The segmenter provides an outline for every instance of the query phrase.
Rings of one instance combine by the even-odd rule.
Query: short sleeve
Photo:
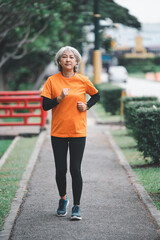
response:
[[[41,95],[42,96],[52,99],[52,91],[50,78],[48,78],[44,85]]]
[[[97,93],[98,91],[93,84],[89,79],[88,77],[86,80],[86,93],[90,95],[91,96]]]

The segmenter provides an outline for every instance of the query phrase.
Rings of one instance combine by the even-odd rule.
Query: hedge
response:
[[[154,72],[158,71],[160,63],[160,57],[152,58],[141,59],[135,58],[137,59],[129,58],[119,57],[119,65],[121,65],[125,66],[129,73],[130,72],[134,73],[139,72],[145,72],[143,73],[150,72]]]
[[[124,108],[126,104],[130,102],[137,101],[156,101],[159,99],[157,97],[153,96],[139,96],[135,97],[125,97],[123,98]]]
[[[112,114],[113,115],[119,114],[120,113],[121,95],[123,88],[122,88],[118,86],[113,85],[109,83],[103,83],[95,86],[99,90],[100,94],[100,101],[102,104],[106,112],[108,112]]]
[[[140,151],[143,152],[144,157],[151,157],[156,164],[160,162],[160,107],[156,108],[157,107],[144,108],[146,107],[140,107],[140,108],[136,110],[135,114],[136,114],[134,121],[135,126],[133,129],[134,137],[136,138],[137,142],[137,146]]]
[[[140,102],[144,101],[142,102],[149,101],[158,101],[158,98],[154,96],[138,96],[136,97],[124,97],[123,99],[124,113],[124,117],[126,124],[127,127],[130,128],[129,123],[129,121],[127,119],[127,115],[130,110],[129,110],[127,105],[129,104],[127,103],[134,102]]]
[[[127,128],[132,129],[135,127],[135,120],[137,108],[138,110],[140,107],[149,108],[154,106],[156,107],[160,107],[160,102],[156,101],[130,101],[132,102],[127,102],[129,103],[125,105],[125,109],[124,114],[125,124]]]

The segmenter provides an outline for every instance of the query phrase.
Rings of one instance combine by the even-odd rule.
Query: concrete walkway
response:
[[[83,188],[83,193],[81,201],[81,205],[83,220],[76,222],[71,222],[70,217],[72,205],[71,179],[68,171],[68,196],[70,200],[69,210],[67,217],[61,218],[56,217],[56,211],[59,199],[54,177],[55,169],[50,141],[49,130],[44,144],[39,156],[39,161],[38,161],[29,185],[29,190],[23,204],[19,215],[13,229],[11,240],[99,240],[156,240],[160,239],[155,226],[152,221],[143,205],[139,199],[128,179],[126,172],[119,163],[109,143],[105,134],[106,126],[99,125],[95,125],[91,114],[89,114],[88,123],[88,137],[82,167],[83,179],[84,183]]]

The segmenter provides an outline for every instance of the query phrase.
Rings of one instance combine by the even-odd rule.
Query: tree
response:
[[[113,22],[117,23],[121,23],[127,26],[132,27],[139,29],[141,28],[141,24],[140,23],[136,17],[130,14],[127,8],[123,7],[116,3],[112,0],[101,0],[100,3],[100,7],[101,17],[103,18],[107,18],[105,17],[112,19]]]
[[[27,46],[31,43],[35,42],[40,35],[46,30],[49,25],[49,21],[55,21],[56,17],[52,11],[54,7],[46,3],[50,1],[46,1],[36,1],[26,0],[20,1],[22,0],[9,0],[4,3],[1,3],[0,8],[0,18],[1,16],[0,25],[0,58],[1,56],[0,65],[1,68],[9,59],[19,59],[26,55],[27,51]],[[58,4],[55,0],[54,8],[58,9]]]
[[[112,51],[112,43],[113,39],[111,37],[107,37],[107,38],[102,39],[102,46],[106,51],[107,53],[111,53]]]
[[[31,54],[35,55],[35,53],[39,54],[41,52],[48,51],[55,48],[61,40],[60,32],[63,28],[63,24],[61,20],[61,16],[60,12],[65,10],[66,7],[69,7],[69,4],[65,3],[61,6],[58,1],[54,0],[55,1],[43,0],[39,1],[25,0],[6,0],[5,3],[0,2],[0,71],[3,66],[3,71],[1,71],[0,78],[0,87],[3,88],[3,76],[6,69],[6,64],[11,66],[8,68],[11,69],[15,59],[19,66],[19,62],[17,60],[24,58],[27,54]],[[50,39],[47,43],[46,39]],[[46,46],[43,46],[45,42]]]
[[[61,6],[57,0],[52,1],[46,0],[37,1],[27,0],[7,0],[0,4],[0,64],[0,68],[10,59],[19,59],[26,55],[28,51],[28,45],[36,41],[39,36],[52,26],[53,32],[57,23],[59,28],[65,30],[59,35],[60,31],[57,32],[59,37],[63,37],[61,38],[64,39],[64,33],[68,35],[73,45],[79,45],[79,36],[81,39],[81,34],[80,27],[86,24],[90,24],[92,20],[90,15],[84,14],[85,11],[92,12],[93,10],[93,1],[89,1],[79,0],[78,5],[76,0],[61,1]],[[100,10],[102,18],[110,17],[114,22],[118,22],[133,27],[140,28],[140,24],[134,16],[130,15],[127,9],[120,6],[111,0],[108,1],[104,0],[100,0]],[[64,24],[64,27],[60,25],[60,24]],[[54,25],[52,24],[54,21]]]
[[[92,24],[93,20],[93,1],[85,0],[79,0],[77,5],[77,0],[61,0],[61,4],[58,0],[8,0],[4,1],[0,0],[0,84],[2,87],[4,80],[2,83],[2,76],[8,76],[9,72],[15,72],[14,76],[21,77],[21,72],[25,73],[22,63],[25,64],[27,69],[30,64],[27,65],[27,61],[33,58],[36,62],[42,66],[38,68],[41,72],[45,66],[53,57],[58,49],[62,46],[67,45],[71,45],[75,47],[81,52],[81,45],[85,40],[85,36],[83,32],[83,26]],[[120,6],[113,1],[100,0],[100,4],[101,14],[102,18],[110,17],[113,21],[120,22],[126,25],[139,28],[140,24],[137,19],[129,14],[128,10]],[[47,55],[42,62],[42,65],[36,56]],[[28,69],[26,71],[28,77],[32,74],[33,68],[30,65],[30,73],[28,76]],[[15,74],[16,66],[17,66],[19,74]],[[24,71],[20,71],[19,67],[22,67]],[[18,84],[15,84],[15,88],[17,88]]]

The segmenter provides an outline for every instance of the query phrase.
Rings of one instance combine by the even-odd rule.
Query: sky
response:
[[[116,3],[122,6],[127,8],[132,15],[136,16],[141,23],[160,23],[160,0],[115,0]]]

